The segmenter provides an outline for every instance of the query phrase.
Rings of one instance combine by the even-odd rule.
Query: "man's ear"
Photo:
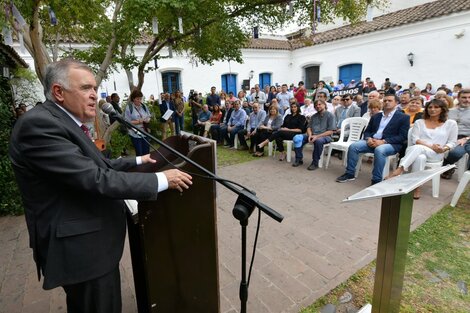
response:
[[[64,100],[63,94],[64,90],[61,85],[57,84],[53,84],[52,87],[52,94],[56,100],[60,103],[62,103]]]

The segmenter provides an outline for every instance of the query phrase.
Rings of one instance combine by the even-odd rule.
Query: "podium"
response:
[[[166,159],[178,168],[191,174],[193,178],[193,185],[182,193],[175,190],[170,190],[160,193],[156,201],[138,201],[138,213],[134,214],[128,213],[128,232],[138,310],[139,313],[157,312],[162,313],[176,313],[219,312],[219,290],[216,215],[216,185],[214,180],[205,178],[206,175],[192,165],[185,162],[161,146],[157,152],[151,152],[152,157],[157,160],[157,164],[147,164],[136,167],[133,171],[146,172],[155,172],[173,168]],[[216,166],[215,142],[198,137],[185,135],[170,137],[164,142],[210,171],[215,172]],[[198,177],[190,173],[195,173],[205,177]]]
[[[440,174],[456,166],[448,165],[443,167],[397,176],[369,187],[347,198],[342,202],[348,202],[372,199],[382,198],[379,234],[375,277],[372,306],[371,312],[369,306],[359,312],[386,313],[399,313],[408,244],[412,214],[413,198],[413,190]]]

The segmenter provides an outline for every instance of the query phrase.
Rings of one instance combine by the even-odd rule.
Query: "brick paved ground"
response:
[[[346,204],[340,201],[369,185],[370,179],[370,166],[365,163],[357,181],[343,184],[335,183],[334,179],[342,173],[343,169],[339,160],[333,159],[329,170],[306,171],[307,164],[297,169],[269,157],[251,162],[219,169],[219,175],[239,182],[256,191],[261,200],[284,215],[284,221],[280,224],[262,215],[260,235],[249,293],[248,312],[296,312],[333,288],[375,258],[378,229],[380,201],[376,200]],[[51,291],[43,291],[36,277],[24,217],[1,217],[0,225],[0,313],[44,313],[48,312],[55,313],[65,312],[64,292],[59,288]],[[238,296],[240,265],[239,255],[240,239],[240,227],[230,214],[236,197],[223,187],[218,188],[218,219],[221,307],[221,312],[238,312],[239,304]],[[458,182],[454,180],[441,182],[441,190],[439,199],[432,198],[430,182],[424,186],[421,199],[415,202],[412,223],[414,229],[445,204],[449,202]],[[123,313],[136,311],[129,251],[127,245],[121,264],[123,303]],[[252,243],[257,215],[256,211],[250,220],[248,240]]]

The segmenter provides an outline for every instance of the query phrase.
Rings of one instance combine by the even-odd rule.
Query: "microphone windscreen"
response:
[[[110,103],[104,103],[102,107],[102,111],[107,114],[116,114],[116,113],[113,107]]]

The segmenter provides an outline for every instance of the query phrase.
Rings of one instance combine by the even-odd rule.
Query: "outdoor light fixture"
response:
[[[249,79],[252,79],[254,76],[254,72],[252,69],[249,73]]]
[[[407,56],[408,60],[410,64],[410,66],[413,66],[414,60],[414,55],[411,51]]]

